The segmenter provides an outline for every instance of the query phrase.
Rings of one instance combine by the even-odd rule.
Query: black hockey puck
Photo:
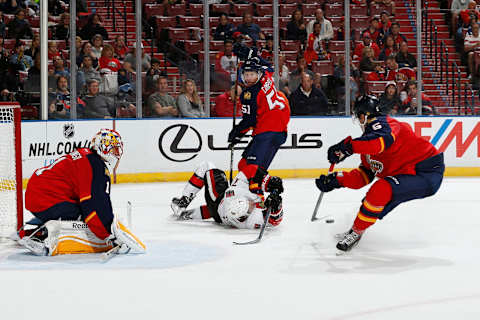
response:
[[[334,219],[326,219],[325,222],[328,223],[334,223],[335,222]]]

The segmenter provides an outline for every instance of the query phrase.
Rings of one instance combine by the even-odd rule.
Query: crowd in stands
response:
[[[352,102],[359,94],[369,93],[380,96],[385,109],[392,114],[416,113],[416,102],[412,92],[416,92],[416,58],[410,51],[406,37],[400,33],[400,25],[395,20],[395,2],[390,0],[361,0],[352,1],[353,8],[365,8],[366,24],[351,30],[351,75],[345,76],[344,35],[343,10],[333,11],[334,6],[343,8],[343,2],[318,4],[306,17],[307,4],[298,4],[287,14],[282,16],[278,87],[289,99],[293,115],[327,115],[343,113],[345,101],[345,80],[350,82]],[[87,118],[136,117],[135,98],[136,72],[143,72],[143,85],[144,116],[157,117],[208,117],[208,109],[203,103],[201,70],[191,76],[187,73],[174,79],[165,72],[164,62],[152,56],[141,46],[142,70],[136,70],[136,42],[129,41],[122,35],[111,36],[103,24],[101,15],[94,13],[87,14],[87,4],[77,0],[77,36],[76,41],[77,59],[74,64],[69,61],[69,39],[70,17],[68,13],[68,1],[49,0],[49,40],[48,44],[49,76],[49,114],[51,118],[70,118],[69,79],[72,69],[76,69],[77,116]],[[234,4],[248,4],[248,1],[213,1],[228,5],[230,10],[218,12],[212,9],[211,33],[207,35],[197,31],[188,39],[170,39],[169,27],[156,27],[153,37],[157,37],[159,48],[166,39],[174,46],[185,48],[186,40],[222,42],[212,64],[212,91],[217,92],[211,98],[210,116],[232,116],[235,102],[242,90],[236,83],[238,63],[232,48],[238,42],[258,47],[260,55],[273,63],[273,40],[271,28],[258,22],[262,15],[258,6],[251,4],[248,9],[234,12]],[[15,93],[31,94],[40,92],[40,63],[39,6],[33,1],[0,0],[0,99],[13,99]],[[157,2],[166,7],[177,4],[185,5],[187,16],[197,1],[164,1]],[[473,27],[471,37],[468,33],[464,41],[480,46],[478,27]],[[188,52],[201,64],[203,45],[194,52]],[[384,82],[382,90],[370,88],[372,82]],[[369,13],[374,4],[383,8],[381,12]],[[172,81],[178,82],[179,94],[172,90]],[[459,7],[460,19],[456,17],[455,24],[466,16]],[[471,21],[478,19],[478,15],[468,15]],[[165,10],[160,16],[167,16],[169,10]],[[237,116],[241,112],[237,101]],[[430,103],[425,95],[424,103]],[[453,0],[462,4],[464,0]],[[432,106],[428,111],[435,113]]]

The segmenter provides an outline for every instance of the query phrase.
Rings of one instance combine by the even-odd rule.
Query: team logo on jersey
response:
[[[68,123],[63,126],[63,134],[65,138],[70,139],[74,137],[75,133],[74,128],[74,124],[72,123]]]
[[[370,155],[368,155],[367,154],[366,159],[369,164],[372,171],[376,173],[374,174],[378,174],[382,172],[384,167],[383,163],[377,160],[371,159]]]
[[[244,99],[246,100],[250,100],[251,98],[251,93],[247,91],[247,92],[244,93]]]

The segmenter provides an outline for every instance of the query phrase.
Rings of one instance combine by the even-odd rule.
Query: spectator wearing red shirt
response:
[[[266,36],[266,40],[265,47],[262,48],[260,55],[261,57],[271,63],[273,63],[273,55],[274,57],[273,50],[273,40],[272,36]]]
[[[379,28],[379,18],[375,17],[371,19],[369,28],[364,31],[364,33],[368,33],[369,34],[371,39],[381,47],[384,36],[383,30]]]
[[[60,57],[61,55],[57,47],[57,43],[54,41],[49,41],[48,44],[48,59],[52,61],[55,56],[59,56]]]
[[[407,83],[406,88],[406,94],[401,95],[402,103],[402,110],[404,114],[417,114],[417,85],[415,81],[411,81]],[[422,95],[422,114],[427,115],[434,115],[434,110],[431,99],[426,95],[422,92],[421,97]],[[403,95],[403,100],[402,98]]]
[[[234,112],[233,111],[235,106],[234,105],[235,85],[229,90],[215,98],[215,106],[212,111],[212,116],[221,117],[232,117]],[[236,116],[241,117],[242,115],[241,106],[239,98],[242,91],[240,86],[237,86],[236,99],[237,97],[236,112]]]
[[[356,60],[361,59],[363,50],[365,47],[369,47],[373,49],[374,53],[374,57],[375,59],[379,56],[380,52],[380,50],[377,44],[373,42],[371,38],[369,33],[365,32],[364,32],[362,36],[362,43],[359,43],[355,48],[353,56],[353,59]]]
[[[105,44],[102,51],[101,56],[99,60],[99,66],[100,70],[103,69],[108,69],[114,72],[118,72],[118,70],[122,68],[122,64],[121,63],[118,59],[114,58],[114,49],[111,45],[107,44]]]
[[[469,5],[468,3],[468,8],[464,10],[461,10],[459,14],[461,19],[463,23],[463,25],[468,26],[470,23],[471,18],[473,15],[477,17],[477,21],[480,17],[480,13],[476,10],[476,6],[477,4],[474,0],[470,0]]]
[[[128,52],[129,52],[129,48],[127,46],[125,42],[125,39],[123,35],[119,35],[115,38],[114,47],[115,55],[117,59],[123,60]]]

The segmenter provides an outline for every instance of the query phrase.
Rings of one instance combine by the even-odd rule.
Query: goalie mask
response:
[[[123,154],[123,143],[121,137],[118,132],[114,130],[106,129],[101,129],[95,136],[92,141],[92,148],[107,164],[110,168],[114,168],[117,164]]]
[[[224,213],[223,220],[229,222],[229,224],[238,228],[241,228],[241,226],[248,218],[250,214],[255,206],[255,203],[244,197],[235,196],[233,197],[225,198],[223,203],[224,209],[225,207]]]

